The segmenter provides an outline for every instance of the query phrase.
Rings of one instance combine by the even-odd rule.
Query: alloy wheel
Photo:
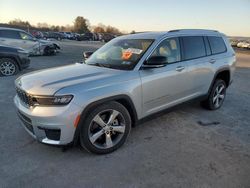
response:
[[[214,108],[219,108],[222,104],[224,100],[225,96],[225,92],[227,90],[225,90],[226,88],[224,84],[219,84],[216,88],[214,92],[213,99],[212,101],[214,106],[216,107]]]
[[[107,149],[112,147],[116,145],[122,138],[125,132],[125,120],[122,114],[116,110],[110,109],[101,112],[96,115],[95,116],[91,122],[91,124],[89,128],[88,135],[90,142],[96,147],[102,149]]]
[[[14,63],[9,61],[7,61],[3,62],[0,66],[0,69],[1,73],[5,76],[10,76],[14,74],[16,70],[16,67]]]

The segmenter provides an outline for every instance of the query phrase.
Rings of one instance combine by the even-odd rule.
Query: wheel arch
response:
[[[224,80],[227,86],[227,88],[230,84],[231,77],[230,73],[230,69],[227,67],[223,68],[222,68],[216,71],[213,79],[211,83],[209,89],[208,94],[208,96],[212,88],[214,83],[215,83],[216,79],[220,78],[220,79]]]
[[[74,143],[75,145],[78,141],[79,140],[80,126],[83,122],[89,111],[96,106],[101,104],[113,101],[117,102],[123,105],[128,111],[130,115],[132,123],[132,126],[136,125],[137,121],[138,123],[138,118],[136,109],[132,100],[129,96],[125,95],[115,95],[117,96],[113,96],[101,99],[93,102],[87,105],[81,113],[79,122],[75,131],[74,138]]]
[[[18,67],[19,71],[21,71],[21,68],[19,58],[14,56],[10,56],[6,55],[8,56],[1,56],[0,59],[4,58],[8,58],[14,60]]]

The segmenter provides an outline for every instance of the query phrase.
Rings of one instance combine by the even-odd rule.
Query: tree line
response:
[[[50,25],[46,23],[37,23],[37,25],[36,26],[32,25],[27,21],[23,21],[19,19],[12,20],[7,23],[9,24],[0,24],[3,26],[13,26],[21,29],[28,30],[33,30],[48,31],[61,32],[59,31],[70,32],[75,32],[80,34],[88,32],[103,33],[109,33],[119,35],[119,34],[123,34],[118,28],[108,25],[101,24],[101,23],[96,26],[91,26],[89,20],[81,16],[77,16],[79,17],[76,17],[73,23],[73,25],[67,25],[63,26],[57,25]]]

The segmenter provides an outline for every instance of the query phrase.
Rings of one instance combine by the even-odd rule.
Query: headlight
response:
[[[32,96],[32,101],[35,106],[38,105],[46,105],[44,106],[51,105],[65,105],[69,104],[73,97],[73,95],[65,95],[61,96]]]

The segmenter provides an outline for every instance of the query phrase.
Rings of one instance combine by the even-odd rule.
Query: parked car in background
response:
[[[59,32],[48,32],[47,36],[46,37],[47,39],[52,38],[58,40],[60,40],[65,39],[65,35]]]
[[[108,33],[102,33],[102,37],[101,41],[104,42],[108,42],[116,37],[115,35]]]
[[[73,40],[77,40],[77,38],[81,35],[77,33],[72,33],[73,37]]]
[[[82,64],[78,63],[66,66],[49,69],[27,74],[18,78],[15,82],[17,92],[14,101],[21,122],[26,131],[36,139],[43,143],[57,145],[63,145],[80,142],[81,146],[88,151],[99,154],[103,154],[113,152],[124,144],[128,137],[132,125],[148,116],[177,105],[198,98],[202,98],[202,106],[210,110],[216,110],[222,107],[226,94],[227,89],[232,82],[236,63],[235,53],[224,34],[211,30],[199,30],[175,30],[167,32],[152,32],[122,36],[111,41],[96,51]]]
[[[80,35],[77,40],[82,41],[93,41],[94,39],[94,34],[90,32],[88,33],[80,34]]]
[[[236,40],[231,40],[230,43],[232,47],[237,47],[237,44],[240,42]]]
[[[28,33],[23,30],[11,28],[8,28],[0,27],[0,45],[16,47],[21,48],[28,51],[30,55],[51,55],[56,53],[60,48],[59,44],[58,44],[53,41],[44,40],[35,38],[35,37]]]
[[[74,40],[76,39],[73,33],[71,32],[65,32],[66,36],[67,34],[67,39]]]
[[[250,47],[250,43],[247,41],[241,41],[243,42],[239,42],[237,45],[237,47],[241,48],[245,48],[249,49]]]
[[[40,39],[44,39],[44,35],[41,31],[37,31],[33,30],[34,31],[30,31],[30,32],[35,38]]]
[[[100,41],[98,33],[93,33],[93,40],[96,41]]]
[[[17,48],[5,46],[0,45],[0,76],[11,76],[16,74],[20,71],[28,67],[29,67],[30,63],[29,54],[26,50],[19,48]]]
[[[60,33],[65,37],[63,38],[68,39],[68,34],[67,36],[66,32],[58,32]]]

